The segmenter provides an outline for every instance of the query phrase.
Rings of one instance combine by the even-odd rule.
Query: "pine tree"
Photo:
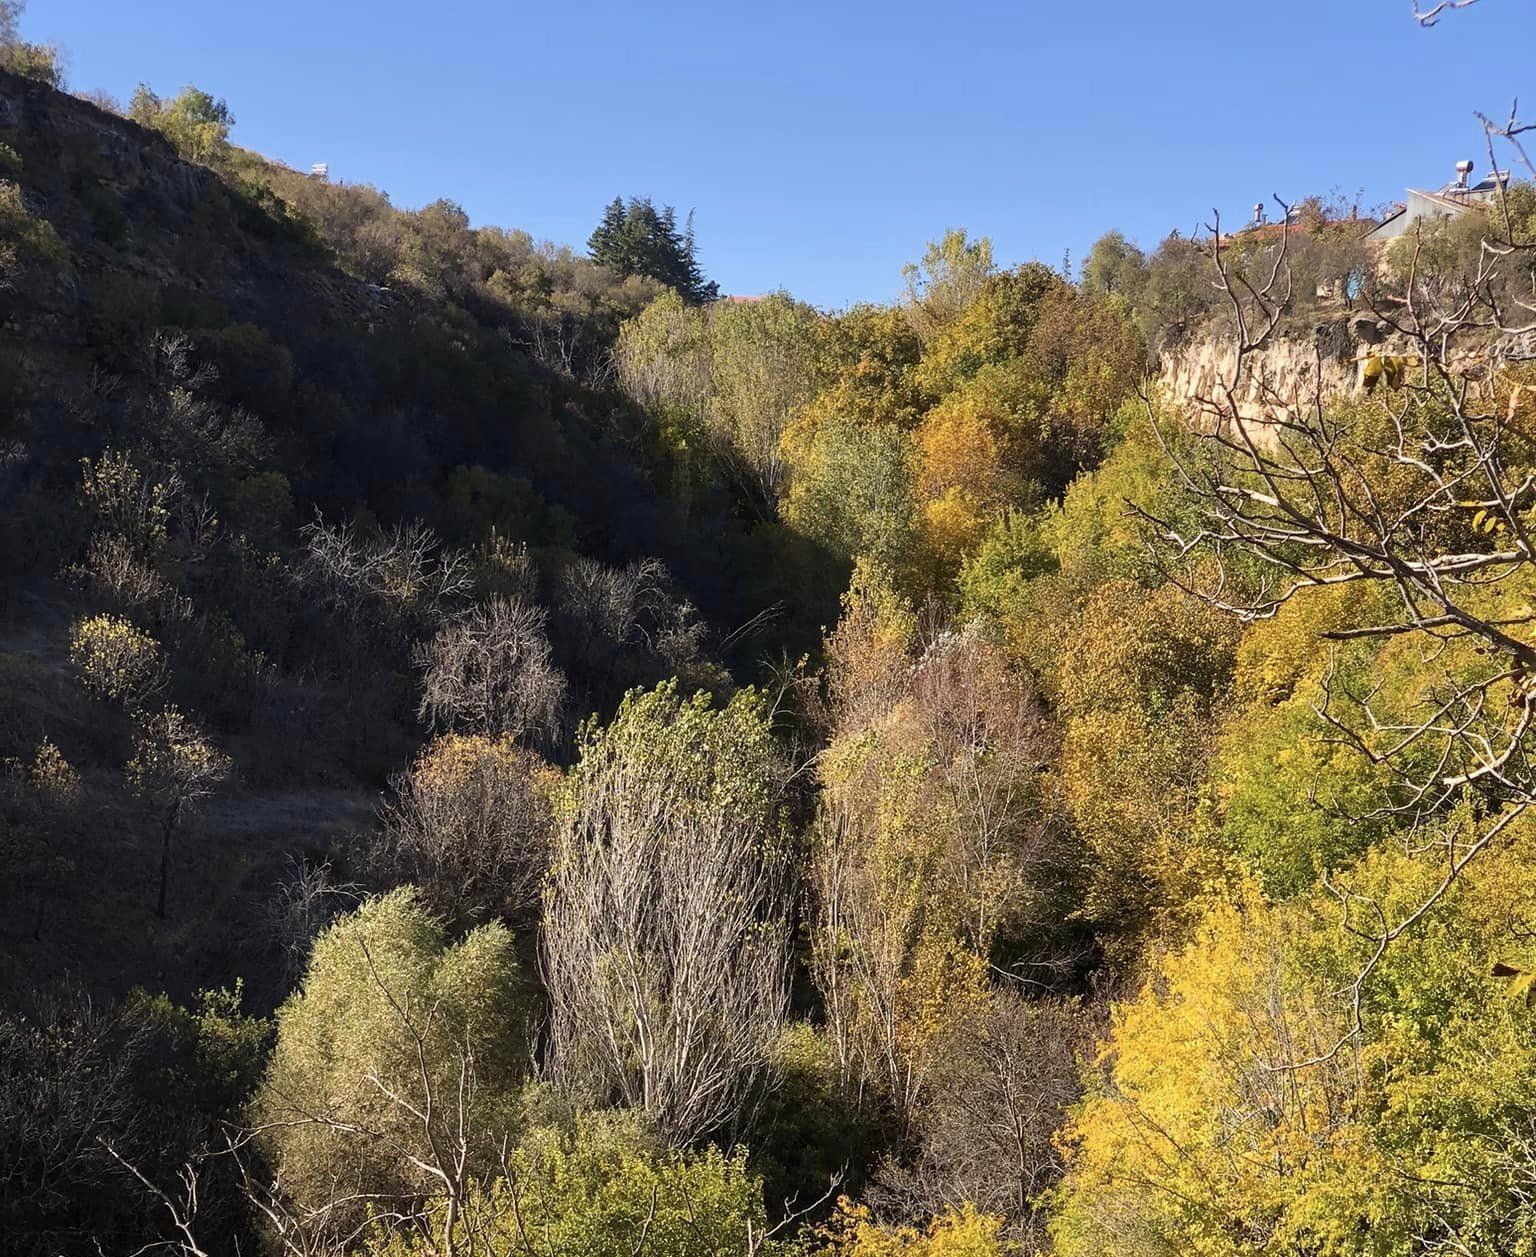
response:
[[[588,240],[588,250],[592,259],[620,276],[643,275],[674,288],[690,303],[704,303],[718,296],[718,286],[704,279],[697,260],[691,212],[684,230],[679,230],[674,207],[665,206],[659,212],[649,197],[630,198],[627,203],[618,196],[606,207],[601,221]]]

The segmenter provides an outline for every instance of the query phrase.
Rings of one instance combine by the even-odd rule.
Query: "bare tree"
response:
[[[1416,21],[1427,28],[1436,24],[1440,15],[1445,12],[1469,7],[1477,2],[1477,0],[1440,0],[1426,9],[1421,7],[1420,0],[1412,0],[1413,14]]]
[[[889,1158],[879,1167],[871,1199],[877,1208],[918,1220],[967,1203],[1008,1218],[1010,1231],[1037,1252],[1045,1239],[1037,1211],[1044,1193],[1058,1181],[1065,1161],[1054,1137],[1081,1091],[1079,1052],[1089,1046],[1087,1027],[1076,1004],[1063,1001],[1030,999],[1006,988],[993,993],[984,1016],[956,1029],[937,1072],[937,1083],[918,1120],[916,1154],[907,1161]]]
[[[154,806],[159,814],[162,837],[156,916],[165,917],[170,855],[173,839],[188,812],[230,775],[231,760],[206,740],[197,725],[172,705],[141,720],[136,739],[134,756],[127,766],[127,778],[133,791]]]
[[[707,1133],[740,1128],[768,1067],[769,1051],[787,1015],[792,871],[776,816],[784,769],[775,760],[765,726],[745,694],[720,714],[676,699],[674,687],[665,686],[622,709],[613,727],[587,744],[557,837],[545,908],[541,954],[550,1004],[550,1067],[555,1081],[588,1100],[624,1104],[649,1114],[668,1138],[681,1144]]]
[[[564,674],[552,663],[543,610],[518,598],[495,598],[440,628],[434,637],[415,651],[415,662],[422,672],[422,696],[418,714],[435,729],[459,730],[499,737],[530,738],[546,743],[556,742],[563,723],[566,686]]]
[[[330,862],[314,863],[289,856],[287,873],[279,878],[275,889],[263,908],[261,920],[262,933],[282,958],[283,982],[290,984],[302,975],[314,939],[343,911],[355,906],[363,890],[356,882],[335,882]]]

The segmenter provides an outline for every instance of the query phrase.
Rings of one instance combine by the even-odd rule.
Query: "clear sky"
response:
[[[142,79],[164,96],[191,82],[229,100],[237,142],[301,168],[326,160],[334,178],[374,183],[405,208],[448,196],[473,218],[581,247],[607,201],[622,192],[694,210],[702,264],[728,294],[783,288],[825,307],[893,297],[903,264],[949,225],[992,236],[999,261],[1076,259],[1110,226],[1146,245],[1207,220],[1212,206],[1243,219],[1256,199],[1337,190],[1370,205],[1452,179],[1458,157],[1488,165],[1474,110],[1504,115],[1522,90],[1536,106],[1536,2],[1485,0],[1424,30],[1412,22],[1409,0],[937,0],[714,2],[549,0],[31,0],[22,33],[66,48],[71,87],[104,89],[125,100]]]

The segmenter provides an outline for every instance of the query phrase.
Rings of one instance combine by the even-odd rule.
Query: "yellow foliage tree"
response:
[[[1117,1009],[1086,1099],[1062,1136],[1069,1172],[1055,1200],[1054,1240],[1062,1257],[1186,1253],[1210,1257],[1286,1252],[1355,1257],[1431,1252],[1524,1253],[1536,1239],[1527,1186],[1536,1167],[1536,1010],[1498,975],[1531,967],[1525,934],[1536,915],[1536,881],[1528,875],[1536,829],[1527,819],[1508,830],[1508,846],[1470,869],[1417,930],[1399,937],[1362,984],[1373,941],[1341,925],[1341,903],[1360,919],[1402,919],[1444,875],[1434,861],[1383,845],[1328,889],[1280,906],[1268,905],[1252,882],[1213,903],[1189,944],[1162,959],[1138,997]],[[1471,814],[1442,822],[1471,833]]]
[[[1003,1238],[1004,1221],[1000,1216],[983,1213],[970,1204],[950,1209],[922,1226],[882,1226],[874,1220],[868,1208],[840,1197],[834,1217],[817,1230],[812,1251],[818,1257],[1010,1257],[1023,1251]]]
[[[1009,921],[1031,914],[1039,892],[1029,876],[1054,831],[1038,786],[1038,767],[1048,753],[1044,715],[1029,680],[1011,670],[1000,652],[975,633],[945,633],[918,652],[912,611],[875,568],[862,566],[846,601],[844,620],[828,643],[833,739],[819,767],[824,788],[812,876],[817,904],[812,963],[824,998],[835,1055],[848,1081],[875,1087],[907,1121],[917,1113],[946,1039],[984,1012],[988,993],[987,964],[993,943]]]

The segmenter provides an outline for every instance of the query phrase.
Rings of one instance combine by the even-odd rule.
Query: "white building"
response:
[[[1466,160],[1456,163],[1457,179],[1437,191],[1406,189],[1407,200],[1396,207],[1382,222],[1363,237],[1366,241],[1375,242],[1387,241],[1404,235],[1423,219],[1457,217],[1476,205],[1494,201],[1500,187],[1508,183],[1508,171],[1495,171],[1475,185],[1469,182],[1474,163]]]

